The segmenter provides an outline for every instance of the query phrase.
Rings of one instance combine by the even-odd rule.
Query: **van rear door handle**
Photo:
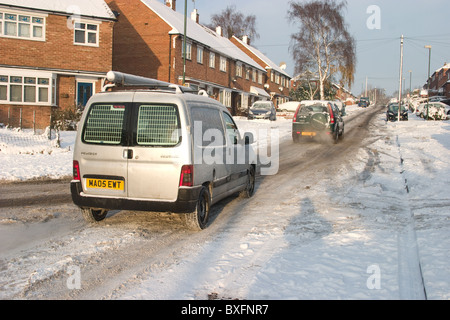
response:
[[[129,149],[125,149],[124,151],[123,149],[123,158],[126,159],[132,159],[133,157],[133,150]]]

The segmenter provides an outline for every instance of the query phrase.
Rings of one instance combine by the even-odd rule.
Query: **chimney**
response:
[[[244,36],[243,36],[242,40],[245,44],[250,45],[250,38],[246,35]]]
[[[191,14],[191,20],[196,21],[194,22],[199,23],[199,16],[197,8],[196,10],[195,8]]]
[[[219,36],[223,36],[222,27],[221,26],[217,26],[216,28],[216,32]]]
[[[175,11],[176,11],[176,0],[165,0],[165,3],[167,7],[169,7]]]

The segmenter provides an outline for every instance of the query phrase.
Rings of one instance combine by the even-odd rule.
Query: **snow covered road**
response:
[[[381,109],[360,109],[350,107],[346,122],[346,137],[343,143],[336,145],[309,143],[294,145],[290,138],[290,121],[281,119],[275,123],[237,119],[241,128],[277,127],[280,132],[280,165],[278,175],[258,177],[256,195],[251,199],[229,198],[213,208],[211,223],[207,229],[198,233],[187,231],[177,215],[134,212],[112,212],[103,223],[92,226],[84,223],[78,210],[70,203],[41,206],[31,204],[21,207],[0,206],[0,299],[257,299],[450,299],[449,264],[450,260],[449,181],[450,125],[445,122],[426,122],[413,118],[408,123],[386,123]],[[0,185],[1,190],[8,190],[9,185]]]

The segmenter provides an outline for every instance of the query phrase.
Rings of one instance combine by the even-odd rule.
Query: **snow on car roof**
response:
[[[56,1],[40,0],[2,0],[0,5],[20,9],[34,9],[51,12],[74,14],[79,14],[80,16],[89,17],[109,19],[116,19],[113,13],[107,5],[104,0],[79,0],[75,1],[71,0],[60,0]]]
[[[246,54],[237,47],[227,38],[219,35],[212,30],[188,18],[187,21],[187,37],[202,44],[223,55],[228,57],[245,63],[261,71],[265,72],[267,71],[263,68]],[[175,11],[161,2],[154,0],[141,0],[141,2],[154,12],[171,27],[173,28],[170,34],[184,34],[184,15]]]

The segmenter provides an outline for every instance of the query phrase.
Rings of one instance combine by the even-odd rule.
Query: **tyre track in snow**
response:
[[[404,161],[401,150],[401,146],[398,135],[396,137],[396,143],[399,153],[401,174],[405,182],[405,197],[407,221],[408,221],[404,229],[399,234],[398,238],[399,260],[399,286],[400,298],[406,300],[427,300],[427,294],[419,254],[419,249],[413,212],[411,206],[409,199],[409,188],[407,179],[405,177]]]
[[[31,206],[53,205],[71,203],[72,201],[70,193],[70,186],[69,184],[70,180],[57,180],[53,181],[50,181],[7,183],[0,184],[1,191],[0,196],[0,208]]]

